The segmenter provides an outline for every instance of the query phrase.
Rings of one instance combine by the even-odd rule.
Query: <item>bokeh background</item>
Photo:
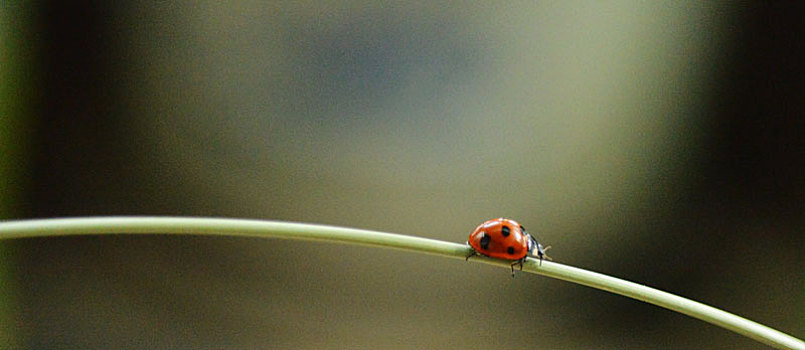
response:
[[[10,219],[108,215],[182,215],[270,219],[349,226],[461,242],[482,220],[502,216],[518,219],[545,244],[556,261],[636,281],[719,307],[797,336],[805,337],[804,138],[805,86],[801,9],[791,5],[685,1],[547,2],[193,2],[11,1],[0,4],[0,108],[0,217]],[[0,347],[30,349],[116,348],[195,349],[242,348],[560,348],[565,349],[656,348],[756,349],[765,347],[733,333],[657,307],[564,282],[522,273],[512,280],[507,271],[483,265],[395,251],[315,243],[257,239],[148,236],[48,238],[5,241],[0,246]]]

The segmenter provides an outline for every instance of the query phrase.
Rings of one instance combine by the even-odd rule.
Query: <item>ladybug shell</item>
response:
[[[510,260],[519,260],[525,258],[529,252],[529,241],[530,237],[519,223],[513,220],[502,218],[498,218],[484,222],[480,225],[470,234],[468,242],[473,249],[479,253],[489,257]]]

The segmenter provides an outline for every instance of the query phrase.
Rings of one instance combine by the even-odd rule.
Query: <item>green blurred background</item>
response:
[[[193,2],[7,1],[0,6],[0,217],[10,219],[108,215],[174,215],[240,217],[343,225],[462,242],[478,223],[500,215],[517,219],[547,245],[554,260],[640,282],[742,315],[801,338],[805,336],[804,189],[805,58],[799,7],[690,1],[550,2],[223,2],[202,0]],[[564,282],[467,263],[389,250],[276,240],[153,236],[5,240],[0,247],[0,348],[44,349],[103,348],[217,349],[222,348],[564,348],[684,348],[757,349],[762,345],[716,327],[657,307]]]

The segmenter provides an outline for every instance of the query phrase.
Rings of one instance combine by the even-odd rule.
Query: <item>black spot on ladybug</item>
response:
[[[482,249],[487,250],[488,250],[488,246],[491,240],[491,236],[490,236],[485,233],[483,233],[481,238],[480,241],[480,245]]]
[[[509,255],[510,254],[514,254],[514,247],[508,247],[507,251]]]
[[[503,227],[502,225],[502,233],[503,237],[508,237],[510,234],[510,229],[509,227],[504,225]]]

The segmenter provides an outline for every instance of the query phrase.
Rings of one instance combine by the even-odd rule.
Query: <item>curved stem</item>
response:
[[[76,218],[12,221],[0,222],[0,239],[98,234],[181,234],[227,236],[240,236],[323,241],[398,249],[459,259],[464,259],[472,252],[467,245],[410,236],[373,231],[311,224],[235,219],[170,217],[97,217],[93,218]],[[805,350],[805,342],[786,334],[730,313],[678,296],[642,285],[601,274],[544,260],[541,265],[533,258],[525,262],[524,271],[558,279],[618,294],[666,308],[719,326],[777,348]],[[471,260],[493,265],[510,268],[510,262],[478,256]]]

